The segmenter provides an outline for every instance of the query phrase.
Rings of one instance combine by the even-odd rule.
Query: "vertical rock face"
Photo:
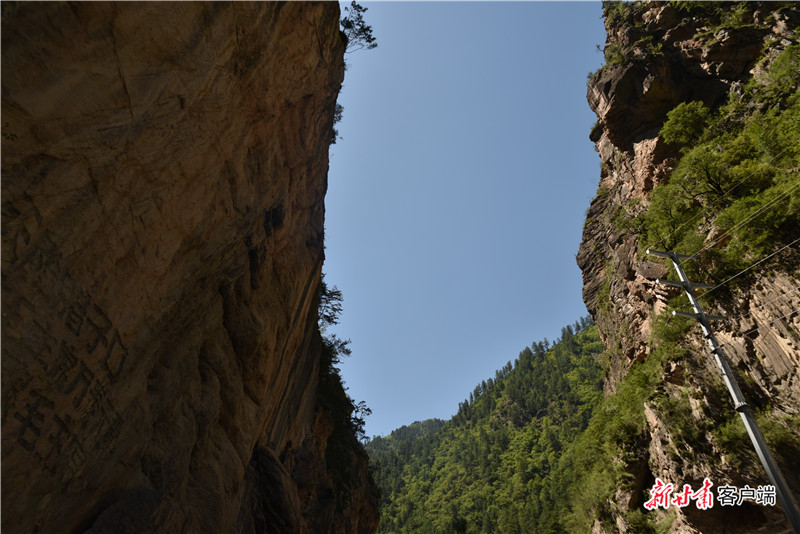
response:
[[[316,314],[323,249],[324,198],[334,106],[344,71],[338,4],[279,3],[3,3],[2,22],[2,530],[10,532],[309,532],[315,519],[310,505],[333,486],[326,481],[324,412],[315,396],[321,346]],[[357,442],[353,439],[352,462],[361,486],[352,490],[348,509],[330,509],[324,532],[371,532],[377,525],[376,501]]]
[[[695,37],[714,25],[706,18],[681,15],[674,5],[664,2],[638,3],[634,20],[607,20],[606,50],[624,51],[624,57],[617,57],[590,78],[587,98],[599,118],[590,135],[602,160],[600,188],[589,209],[577,261],[583,273],[585,303],[600,328],[609,351],[606,390],[611,395],[634,364],[648,358],[655,317],[679,291],[656,286],[653,279],[667,276],[667,270],[660,264],[642,259],[638,236],[631,227],[618,224],[621,217],[629,219],[647,210],[652,189],[667,180],[680,155],[678,147],[668,145],[658,135],[668,112],[681,102],[700,100],[712,107],[725,102],[730,93],[740,92],[766,51],[798,43],[796,5],[774,14],[767,4],[751,3],[743,12],[741,27],[722,29],[704,40]],[[719,329],[717,333],[741,379],[746,382],[746,393],[758,406],[768,406],[774,416],[797,414],[800,406],[800,324],[797,268],[788,267],[754,274],[735,292],[729,314],[737,319]],[[617,530],[628,531],[621,512],[641,507],[641,494],[651,487],[655,476],[674,483],[702,481],[705,476],[742,485],[766,482],[760,465],[752,465],[740,473],[728,463],[709,432],[694,443],[681,442],[656,408],[646,404],[644,408],[647,429],[628,468],[635,483],[617,494]],[[719,412],[717,402],[731,403],[727,395],[715,398],[719,372],[697,328],[690,341],[695,356],[684,365],[665,369],[662,378],[666,395],[678,398],[689,393],[694,418],[705,419],[704,412]],[[759,529],[778,530],[783,517],[778,508],[745,506],[718,511],[677,510],[671,532],[755,532]],[[800,493],[799,473],[783,470],[798,500]],[[755,336],[743,337],[742,332],[768,325]],[[684,374],[689,367],[694,374],[690,380]]]
[[[589,209],[577,261],[583,272],[585,303],[600,324],[608,345],[616,348],[621,356],[609,378],[608,387],[612,391],[631,363],[646,354],[652,315],[664,309],[666,293],[654,286],[653,279],[668,274],[660,265],[637,259],[638,235],[612,221],[615,210],[630,218],[646,210],[652,188],[667,179],[680,154],[678,147],[666,144],[658,135],[668,112],[681,102],[700,100],[712,105],[721,103],[750,77],[768,38],[778,36],[784,46],[797,41],[797,34],[786,29],[786,14],[761,21],[754,5],[756,25],[735,32],[722,30],[712,43],[704,46],[691,37],[707,28],[708,20],[684,18],[679,24],[673,6],[653,1],[641,15],[643,27],[636,28],[621,24],[608,26],[608,44],[630,47],[631,60],[607,66],[590,78],[587,99],[599,118],[590,135],[602,160],[600,188]],[[796,288],[791,277],[758,278],[743,294],[740,311],[744,314],[766,302],[765,295],[788,292]],[[790,342],[760,340],[762,346],[785,347],[765,354],[780,368],[787,357],[797,366],[800,360],[792,357],[797,351]],[[643,34],[652,35],[664,48],[664,54],[650,55],[633,44]],[[796,398],[800,398],[800,373],[783,374],[783,378],[774,382]],[[797,308],[795,298],[774,304],[772,311],[782,317]],[[747,330],[758,322],[751,319],[736,325],[735,330]],[[721,335],[727,341],[732,334]]]

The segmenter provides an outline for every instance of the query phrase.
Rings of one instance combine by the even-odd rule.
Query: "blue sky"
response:
[[[599,181],[599,158],[587,136],[596,118],[586,103],[587,74],[602,65],[602,54],[595,48],[605,40],[600,3],[550,2],[471,3],[362,2],[379,47],[345,56],[349,65],[339,101],[345,108],[338,143],[332,147],[326,210],[326,281],[344,292],[344,312],[333,332],[352,341],[352,355],[341,366],[350,396],[373,409],[366,426],[367,435],[385,435],[401,425],[433,417],[449,418],[479,382],[490,377],[531,342],[559,336],[561,328],[587,313],[581,298],[582,282],[575,260],[585,213]]]

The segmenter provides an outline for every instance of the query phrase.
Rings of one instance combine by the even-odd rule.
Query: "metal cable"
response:
[[[709,249],[731,233],[731,232],[740,227],[754,218],[773,204],[780,200],[791,193],[796,189],[800,188],[800,180],[796,185],[772,200],[763,206],[758,210],[725,232],[720,236],[684,261],[687,262],[697,258],[697,256]]]
[[[791,291],[783,294],[759,306],[744,314],[738,316],[731,319],[731,321],[738,321],[750,315],[754,312],[761,309],[778,300],[780,300],[799,291],[800,291],[800,286]]]
[[[717,285],[700,295],[698,299],[702,298],[708,295],[720,287],[724,285],[758,265],[769,259],[789,247],[796,243],[800,242],[800,237],[792,242],[755,263],[746,268]]]
[[[709,206],[705,210],[707,211],[714,207],[731,192],[740,185],[755,175],[758,171],[757,170],[752,172],[733,186],[727,190],[720,196]],[[696,214],[696,215],[673,231],[667,236],[658,241],[656,244],[647,248],[654,248],[661,244],[689,224],[695,221],[703,212],[702,210]],[[787,147],[777,154],[777,155],[770,158],[770,163],[774,162],[777,158],[781,156],[792,147]]]
[[[701,295],[697,296],[698,301],[712,292],[753,268],[798,242],[800,242],[800,237],[794,241],[765,257],[752,264],[748,267],[740,271],[721,283],[709,289]],[[689,303],[685,303],[675,310],[679,311],[689,306]]]
[[[763,328],[770,327],[778,321],[790,316],[793,314],[800,312],[800,307],[776,319],[765,325],[758,327],[752,329],[742,334],[741,333],[741,337],[746,337],[755,332]],[[727,342],[719,346],[721,348],[727,346],[732,346],[732,342]]]

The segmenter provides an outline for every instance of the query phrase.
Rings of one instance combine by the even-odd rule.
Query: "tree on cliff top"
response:
[[[375,38],[372,33],[372,27],[366,24],[362,15],[368,9],[358,4],[353,0],[350,6],[345,8],[345,15],[340,19],[340,24],[347,41],[345,53],[350,53],[364,49],[368,50],[376,48],[378,46]]]

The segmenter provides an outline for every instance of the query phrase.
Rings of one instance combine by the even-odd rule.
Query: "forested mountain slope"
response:
[[[491,378],[478,385],[450,421],[428,420],[400,428],[385,438],[376,437],[365,446],[374,463],[376,480],[382,492],[382,515],[379,532],[490,532],[519,533],[561,531],[570,504],[564,493],[575,481],[573,441],[586,428],[593,409],[602,397],[603,373],[595,358],[604,350],[596,328],[584,320],[562,330],[561,338],[551,347],[548,342],[537,342],[524,349],[513,363],[509,362]]]
[[[677,279],[668,262],[645,254],[647,247],[694,256],[685,264],[691,280],[715,286],[699,296],[707,311],[730,319],[714,324],[742,388],[795,498],[800,495],[800,106],[800,8],[796,3],[606,2],[606,64],[588,78],[588,99],[599,118],[590,135],[601,157],[600,185],[588,211],[577,260],[583,274],[585,303],[597,326],[567,329],[553,348],[536,343],[475,390],[452,420],[416,423],[368,444],[383,495],[380,532],[746,533],[783,531],[789,527],[779,506],[747,499],[736,505],[645,507],[658,480],[674,484],[676,497],[685,484],[698,491],[707,478],[715,487],[756,488],[769,483],[694,319],[672,316],[672,310],[691,311],[681,289],[656,285],[656,277]]]

